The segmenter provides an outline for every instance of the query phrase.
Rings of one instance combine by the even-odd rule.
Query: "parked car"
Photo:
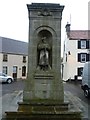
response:
[[[83,89],[85,97],[88,97],[86,98],[90,97],[90,62],[86,62],[83,69],[82,79],[82,83],[81,88]]]
[[[5,82],[9,84],[13,82],[14,81],[13,77],[9,76],[4,73],[0,72],[0,83],[1,83]]]

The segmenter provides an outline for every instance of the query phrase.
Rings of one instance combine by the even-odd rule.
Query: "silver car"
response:
[[[1,73],[0,71],[0,83],[1,83],[5,82],[9,84],[13,82],[14,81],[13,77],[9,76],[4,73]]]

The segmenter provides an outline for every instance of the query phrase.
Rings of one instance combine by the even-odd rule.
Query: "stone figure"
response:
[[[40,51],[40,55],[39,62],[40,65],[48,65],[49,64],[48,60],[49,58],[48,54],[49,54],[47,50],[45,49],[44,49]]]
[[[39,54],[39,63],[40,69],[46,70],[46,69],[50,68],[49,61],[49,53],[50,47],[46,40],[46,37],[43,37],[39,45],[38,44]]]

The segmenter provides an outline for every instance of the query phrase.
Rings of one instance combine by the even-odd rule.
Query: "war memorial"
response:
[[[62,14],[64,7],[59,4],[41,3],[34,3],[26,5],[28,9],[29,25],[29,32],[28,53],[28,71],[26,83],[25,88],[23,92],[23,102],[18,102],[18,111],[6,112],[6,119],[9,120],[22,120],[20,119],[27,120],[81,120],[81,112],[77,111],[71,111],[70,108],[69,101],[65,101],[64,98],[63,82],[61,78],[61,71],[60,73],[61,67],[61,26]]]

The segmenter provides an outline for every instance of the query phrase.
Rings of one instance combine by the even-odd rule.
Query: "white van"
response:
[[[83,69],[82,79],[82,83],[81,88],[83,89],[85,97],[88,97],[86,98],[90,97],[90,61],[88,62],[86,62]]]

